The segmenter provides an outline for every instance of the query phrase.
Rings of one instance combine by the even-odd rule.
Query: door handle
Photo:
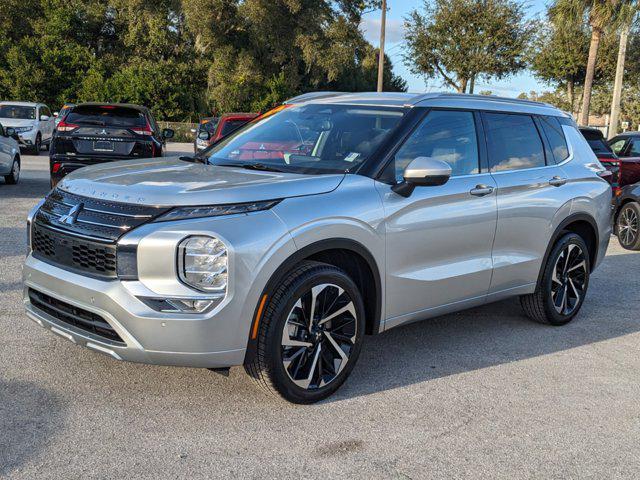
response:
[[[486,185],[482,184],[480,184],[473,188],[470,192],[471,195],[480,197],[491,194],[493,192],[494,188],[491,186]]]
[[[567,183],[567,179],[558,176],[554,176],[553,178],[549,180],[549,183],[550,185],[558,187],[563,185]]]

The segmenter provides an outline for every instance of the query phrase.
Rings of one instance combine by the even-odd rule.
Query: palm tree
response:
[[[629,32],[637,16],[640,6],[637,0],[633,0],[622,9],[620,17],[621,23],[619,39],[619,48],[613,92],[609,127],[608,132],[608,138],[612,138],[618,133],[618,127],[620,111],[621,97],[627,45]]]
[[[630,0],[569,0],[568,3],[573,4],[573,8],[580,8],[581,3],[588,17],[588,22],[591,29],[591,38],[583,91],[583,101],[578,123],[582,125],[588,125],[589,111],[598,50],[601,40],[606,28],[611,28],[620,21],[621,14]]]

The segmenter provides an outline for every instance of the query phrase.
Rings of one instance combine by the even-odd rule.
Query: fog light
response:
[[[223,297],[221,294],[219,298],[201,299],[166,298],[137,297],[148,306],[157,311],[169,313],[200,313],[204,312],[214,305],[219,304]]]
[[[178,245],[178,273],[182,282],[198,290],[207,292],[226,293],[227,281],[228,256],[225,244],[215,237],[203,236],[193,236],[185,239]]]

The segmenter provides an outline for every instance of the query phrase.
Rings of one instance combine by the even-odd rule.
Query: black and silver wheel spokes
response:
[[[332,284],[321,284],[314,287],[299,298],[290,312],[283,329],[281,346],[283,364],[287,373],[293,382],[305,389],[319,388],[331,382],[340,374],[347,364],[356,340],[357,326],[355,306],[351,298],[342,288]]]
[[[570,315],[578,306],[585,293],[585,288],[587,276],[587,265],[584,253],[578,245],[570,244],[563,249],[556,262],[553,269],[551,292],[552,302],[557,312],[563,315]]]
[[[639,221],[638,216],[632,208],[624,208],[620,215],[618,223],[618,234],[621,241],[624,245],[632,245],[637,237],[639,228]]]

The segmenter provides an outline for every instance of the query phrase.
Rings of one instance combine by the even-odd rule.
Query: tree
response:
[[[427,78],[441,78],[445,84],[464,94],[478,77],[490,78],[502,78],[525,68],[525,49],[535,27],[524,19],[524,4],[510,0],[425,0],[424,15],[414,9],[405,20],[407,49],[404,60],[413,73],[423,75]]]

